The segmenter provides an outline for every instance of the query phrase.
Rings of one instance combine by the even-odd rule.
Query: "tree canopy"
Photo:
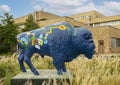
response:
[[[13,16],[11,15],[8,14],[10,13],[4,13],[4,16],[1,16],[0,19],[1,17],[0,22],[0,53],[9,52],[10,52],[12,48],[16,43],[16,36],[18,33],[18,29],[17,31],[18,26],[14,24]]]
[[[40,26],[37,25],[37,23],[35,23],[34,19],[32,14],[28,15],[28,18],[27,18],[24,25],[25,27],[22,31],[24,32],[36,29]]]

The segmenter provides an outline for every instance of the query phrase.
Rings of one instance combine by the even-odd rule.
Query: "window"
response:
[[[112,21],[110,22],[105,22],[93,24],[93,27],[97,26],[101,26],[112,25],[120,25],[120,21]]]
[[[104,41],[103,40],[99,40],[99,45],[104,45]]]
[[[89,15],[87,16],[82,16],[74,18],[74,20],[86,19],[88,18],[89,19],[92,17]]]
[[[112,48],[116,48],[120,47],[120,38],[112,38],[111,41],[111,46]]]
[[[80,26],[76,26],[75,24],[74,28],[80,28]]]

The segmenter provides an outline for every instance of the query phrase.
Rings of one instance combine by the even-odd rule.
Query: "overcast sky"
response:
[[[120,0],[0,0],[0,14],[1,16],[4,12],[8,12],[14,16],[14,18],[15,18],[26,15],[35,11],[41,10],[43,9],[45,11],[59,15],[63,16],[67,16],[72,15],[78,13],[86,12],[88,11],[95,10],[107,16],[116,15],[120,14]]]

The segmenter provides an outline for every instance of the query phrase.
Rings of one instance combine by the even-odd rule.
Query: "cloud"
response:
[[[104,2],[102,5],[97,7],[98,11],[100,11],[102,13],[106,15],[113,15],[120,14],[120,2],[111,1],[109,2]]]
[[[53,0],[55,1],[51,0],[32,0],[32,2],[34,10],[40,10],[44,9],[46,11],[60,15],[68,15],[76,13],[79,13],[84,11],[84,9],[88,9],[86,11],[90,10],[87,8],[91,8],[93,11],[94,9],[95,8],[90,6],[94,4],[90,3],[87,2],[91,0],[64,0],[64,2],[60,0]],[[86,6],[86,3],[88,3],[88,6]]]
[[[9,6],[7,5],[0,5],[0,12],[9,12],[11,10]]]
[[[93,10],[95,10],[105,15],[109,15],[120,14],[120,9],[119,5],[120,7],[120,2],[111,1],[111,0],[108,2],[106,0],[102,0],[104,1],[100,4],[97,4],[92,1],[94,0],[63,0],[65,1],[59,0],[53,0],[55,1],[51,0],[32,0],[33,3],[32,3],[34,10],[40,10],[44,9],[46,11],[60,15],[61,15],[65,16],[74,14],[79,13],[85,12]],[[98,1],[97,3],[99,3]]]

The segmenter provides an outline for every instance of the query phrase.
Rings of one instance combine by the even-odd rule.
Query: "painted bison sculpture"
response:
[[[61,22],[61,23],[54,24],[46,27],[34,30],[27,32],[21,33],[17,35],[17,42],[18,46],[21,51],[21,52],[18,59],[20,65],[20,69],[24,72],[26,72],[26,70],[24,66],[23,61],[25,61],[28,65],[31,70],[35,75],[39,75],[39,73],[34,67],[30,60],[32,56],[34,53],[38,53],[43,57],[46,55],[51,56],[53,59],[53,63],[55,66],[57,70],[58,75],[60,75],[64,74],[62,73],[67,71],[65,66],[65,62],[69,62],[76,58],[78,55],[83,54],[89,59],[91,59],[94,53],[95,45],[92,36],[91,32],[88,29],[84,28],[74,28],[69,24],[65,22]]]

